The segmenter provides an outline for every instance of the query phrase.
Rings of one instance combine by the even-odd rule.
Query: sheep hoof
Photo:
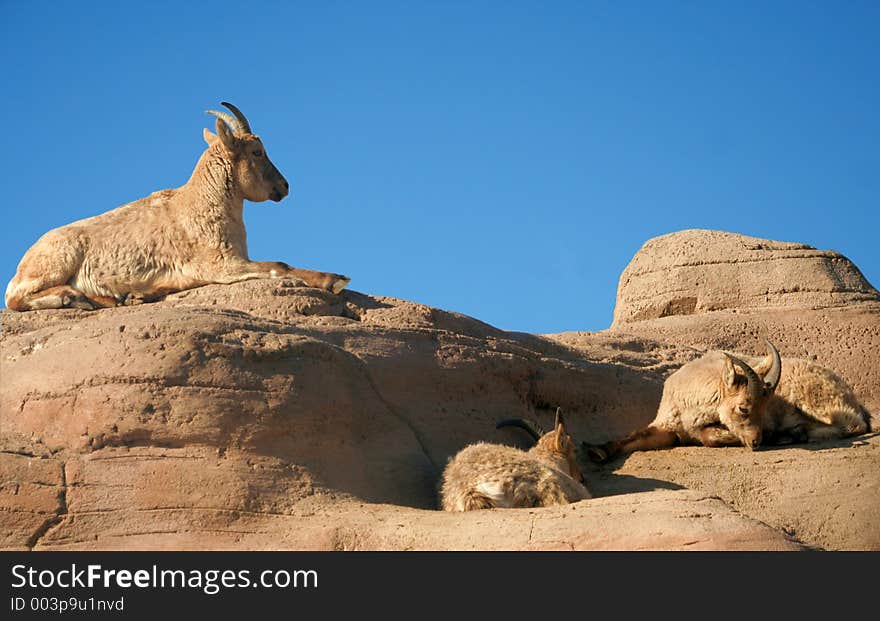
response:
[[[593,446],[583,443],[583,447],[590,460],[596,463],[603,463],[608,460],[608,454],[604,449],[598,446]]]
[[[65,294],[61,296],[62,308],[68,308],[84,310],[95,310],[96,306],[89,301],[85,296],[79,294],[75,295]]]
[[[145,301],[143,295],[141,294],[128,293],[124,299],[122,304],[126,306],[130,306],[143,304]]]
[[[66,303],[65,306],[75,309],[86,310],[95,310],[96,307],[90,302],[86,300],[74,299]]]
[[[332,294],[338,294],[347,286],[351,279],[343,276],[334,282],[331,288]]]

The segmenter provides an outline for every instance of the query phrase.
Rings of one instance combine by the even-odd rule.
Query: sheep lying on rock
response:
[[[208,284],[227,284],[255,278],[290,278],[302,284],[338,293],[350,282],[347,276],[294,268],[282,262],[250,262],[242,214],[244,201],[279,201],[288,194],[288,183],[269,159],[260,138],[252,133],[247,119],[234,105],[222,102],[235,116],[215,110],[217,135],[204,130],[207,146],[187,183],[179,188],[164,190],[96,216],[74,222],[47,232],[26,252],[5,292],[6,307],[16,311],[62,308],[92,309],[159,300],[167,294]]]
[[[448,464],[443,474],[440,491],[442,508],[447,511],[465,511],[489,508],[537,507],[571,503],[592,497],[582,483],[583,478],[577,463],[575,443],[566,431],[561,414],[557,411],[554,430],[542,435],[528,452],[509,446],[485,443],[473,444],[462,449]]]
[[[593,461],[602,462],[622,453],[665,448],[678,444],[695,444],[713,447],[726,446],[746,446],[754,450],[760,445],[820,440],[862,434],[869,430],[870,417],[843,379],[830,370],[810,361],[780,357],[776,348],[769,341],[767,358],[760,360],[714,350],[685,365],[667,378],[656,417],[652,423],[620,439],[597,446],[584,445],[587,453]]]

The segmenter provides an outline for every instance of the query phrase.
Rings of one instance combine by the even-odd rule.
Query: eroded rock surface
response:
[[[880,302],[880,295],[851,261],[837,252],[819,250],[804,244],[773,241],[720,231],[688,230],[654,238],[645,243],[624,271],[619,282],[613,325],[620,328],[621,324],[669,316],[698,314],[725,309],[814,308],[838,307],[866,301]]]
[[[414,303],[348,291],[338,296],[280,281],[254,281],[227,286],[210,286],[177,294],[160,303],[90,312],[72,310],[2,313],[0,355],[0,548],[298,549],[713,549],[880,548],[877,437],[754,453],[741,449],[684,448],[633,456],[602,468],[586,465],[587,483],[598,497],[569,507],[449,515],[435,511],[437,479],[447,458],[472,441],[526,442],[516,429],[494,430],[494,422],[501,417],[530,417],[549,427],[556,407],[562,406],[574,436],[595,443],[623,434],[653,419],[665,375],[714,346],[758,354],[760,336],[770,336],[784,354],[825,360],[851,383],[875,418],[880,407],[880,303],[851,285],[852,300],[819,307],[736,308],[618,323],[610,331],[539,336],[505,332],[470,317]]]

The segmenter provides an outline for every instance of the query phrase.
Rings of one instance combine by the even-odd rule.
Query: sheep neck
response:
[[[181,209],[186,213],[186,218],[198,232],[200,238],[232,255],[247,259],[246,234],[243,219],[243,206],[244,198],[233,178],[233,163],[215,146],[207,149],[200,158],[188,182],[179,189]]]

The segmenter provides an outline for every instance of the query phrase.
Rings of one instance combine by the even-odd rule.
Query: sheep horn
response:
[[[779,382],[781,375],[781,370],[782,366],[780,354],[774,345],[769,340],[765,339],[765,342],[768,348],[768,354],[772,359],[772,364],[770,369],[764,377],[764,382],[766,385],[768,392],[771,393],[775,390]]]
[[[522,419],[505,419],[497,422],[496,429],[499,429],[503,427],[517,427],[524,430],[537,442],[545,433],[536,423]]]
[[[221,104],[229,109],[234,115],[239,122],[241,128],[244,133],[252,133],[249,123],[246,118],[243,114],[237,107],[230,103],[226,102],[221,102]]]
[[[747,378],[749,387],[752,391],[757,386],[762,386],[763,383],[758,375],[750,366],[740,359],[730,354],[723,352],[731,361],[735,365],[741,368]]]
[[[215,116],[223,121],[230,129],[234,134],[241,133],[242,128],[238,120],[227,113],[221,111],[211,110],[206,110],[206,113]]]
[[[564,421],[561,412],[561,407],[557,407],[554,426],[554,429],[558,428],[560,425],[564,425]]]

